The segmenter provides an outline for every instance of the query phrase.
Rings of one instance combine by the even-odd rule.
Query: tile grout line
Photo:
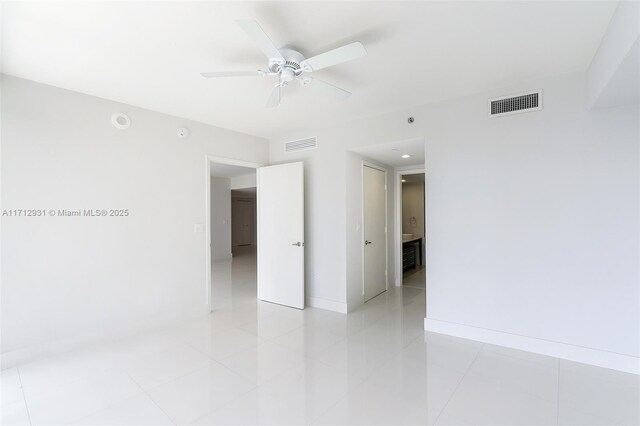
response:
[[[172,424],[177,426],[177,422],[175,422],[173,418],[166,413],[157,403],[141,386],[137,381],[133,379],[130,374],[125,372],[125,373],[129,378],[141,391],[145,396],[151,400],[154,405],[161,411]]]
[[[235,398],[229,401],[228,404],[234,403],[252,392],[261,390],[260,388],[276,380],[280,377],[294,370],[295,368],[304,367],[304,363],[300,366],[296,366],[286,370],[277,374],[273,378],[267,379],[264,383],[255,385],[251,388],[246,391],[241,393]],[[202,416],[192,421],[191,423],[195,423],[211,414],[219,411],[223,409],[225,405],[221,405],[221,406],[211,410]],[[232,369],[221,363],[218,363],[223,367],[234,374],[239,377],[243,380],[249,382],[249,380],[240,375]],[[306,359],[308,357],[302,356]]]
[[[211,360],[213,364],[217,364],[241,379],[250,383],[251,381],[238,373],[223,363],[221,361],[232,357],[249,350],[255,349],[268,342],[275,345],[280,348],[294,353],[298,355],[297,351],[288,348],[273,341],[286,334],[300,329],[304,330],[305,329],[304,325],[295,328],[276,336],[270,338],[259,336],[259,334],[251,331],[242,329],[237,326],[231,325],[232,328],[227,331],[233,331],[234,328],[240,331],[254,335],[258,338],[264,340],[259,343],[258,342],[255,348],[251,347],[241,349],[219,360],[207,353],[197,348],[189,342],[183,340],[182,342],[193,349]],[[242,395],[244,395],[260,387],[262,385],[256,384],[255,386]],[[278,374],[273,378],[266,381],[268,382],[290,370],[288,370]],[[312,359],[314,358],[301,354],[302,358],[307,358]]]
[[[245,396],[254,391],[259,387],[259,385],[255,385],[249,380],[218,360],[194,347],[190,343],[184,342],[190,347],[204,355],[211,360],[211,363],[201,369],[208,368],[209,365],[214,364],[224,369],[240,379],[250,384],[252,387],[245,392],[241,393],[237,398],[228,402],[230,403],[240,398]],[[223,408],[222,404],[221,406],[209,411],[201,417],[199,417],[191,422],[189,423],[194,423]],[[149,395],[136,383],[142,390],[165,415],[171,420],[174,425],[177,425],[170,416],[167,415],[158,405],[154,399]],[[249,349],[244,349],[224,358],[225,359]],[[174,381],[187,375],[171,380],[167,383]],[[200,370],[196,370],[190,374]],[[260,346],[259,343],[256,347]],[[158,386],[165,385],[163,384]]]
[[[249,380],[240,375],[218,360],[214,358],[210,355],[198,349],[191,344],[187,342],[182,341],[181,343],[199,353],[209,360],[209,363],[198,368],[188,372],[180,375],[171,379],[152,386],[154,388],[168,384],[174,382],[199,371],[208,368],[212,365],[216,365],[223,368],[245,381],[249,382]],[[124,372],[149,398],[153,400],[139,384],[126,372]],[[222,359],[237,355],[245,349],[228,356]]]
[[[533,364],[537,367],[545,369],[555,369],[555,367],[536,361],[519,357],[510,353],[498,352],[492,351],[488,349],[488,354],[495,356],[528,363]],[[544,357],[559,359],[557,358],[541,354],[525,351],[519,349],[511,348],[506,346],[496,345],[489,343],[485,343],[485,345],[491,345],[516,351],[524,352],[528,354],[538,355]]]
[[[334,403],[329,406],[324,412],[320,413],[308,422],[307,426],[315,425],[320,419],[343,401],[353,394],[365,385],[369,378],[369,377],[363,379],[362,377],[350,376],[359,380],[359,382],[352,390],[348,391],[340,398]],[[323,365],[331,368],[339,372],[339,374],[343,374],[347,377],[350,377],[349,373],[344,372],[339,369],[320,360],[315,360]],[[391,362],[393,358],[393,355],[388,360],[384,361],[379,368]],[[412,342],[418,339],[419,335],[411,341]],[[395,355],[399,355],[402,351],[403,347],[400,352]]]
[[[329,406],[324,412],[320,413],[308,422],[306,424],[309,426],[316,424],[319,420],[351,395],[355,393],[366,384],[370,376],[370,375],[366,378],[362,378],[358,376],[351,376],[360,382],[352,389],[348,391],[334,403]],[[351,375],[347,372],[345,372],[338,368],[316,358],[315,361],[338,372],[348,377]],[[400,355],[404,347],[398,353],[393,355],[387,360],[383,361],[381,365],[377,368],[380,368],[388,363],[390,363],[395,355]],[[418,334],[409,344],[418,339],[419,335]],[[361,329],[357,332],[363,331]],[[346,340],[348,336],[343,339]]]
[[[22,392],[23,399],[27,413],[28,420],[30,425],[32,425],[29,408],[27,403],[26,396],[24,392],[21,376],[19,367],[18,369],[17,367],[16,370],[20,384],[21,394]]]
[[[469,365],[469,366],[451,394],[446,403],[434,421],[434,425],[435,425],[448,406],[448,405],[457,391],[460,385],[471,369],[473,365],[476,361],[480,353],[485,346],[485,344],[483,343],[473,360]]]
[[[343,401],[360,389],[360,388],[364,386],[368,378],[362,378],[358,376],[350,376],[360,381],[353,389],[349,390],[334,403],[321,413],[319,413],[307,422],[306,425],[308,426],[316,424],[320,419]],[[323,353],[342,342],[349,339],[352,335],[356,335],[362,332],[367,328],[372,326],[376,323],[370,324],[357,331],[351,335],[347,335],[343,337],[338,341],[319,352],[319,353]],[[342,374],[349,378],[350,374],[337,367],[331,365],[320,359],[313,357],[308,357],[311,359],[320,364],[335,370],[338,374]],[[393,354],[390,359],[383,361],[382,366],[393,357]],[[416,336],[417,339],[420,336]],[[399,354],[403,348],[401,348]]]
[[[268,341],[269,340],[265,340],[254,347],[248,347],[237,351],[220,359],[216,359],[212,356],[201,350],[197,348],[190,343],[184,342],[188,346],[192,348],[192,349],[208,358],[211,362],[201,369],[207,368],[210,364],[216,364],[224,368],[230,372],[246,381],[250,381],[244,377],[221,362],[221,361],[237,355],[249,350],[255,349],[256,348]],[[198,369],[174,379],[167,382],[168,383],[200,370]]]
[[[351,395],[365,385],[366,379],[362,379],[358,377],[356,378],[361,382],[355,386],[352,390],[348,391],[340,398],[334,403],[329,406],[324,412],[320,413],[308,422],[305,422],[307,426],[315,425],[322,417],[328,413]],[[346,375],[347,377],[350,376],[346,373],[340,373]],[[328,364],[323,364],[326,366]]]

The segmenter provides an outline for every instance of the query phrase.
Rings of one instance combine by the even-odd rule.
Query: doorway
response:
[[[361,147],[352,150],[353,154],[349,156],[349,166],[351,181],[355,181],[355,166],[361,170],[364,163],[375,166],[388,172],[387,186],[387,197],[391,196],[392,202],[386,209],[387,221],[388,259],[386,263],[387,267],[387,290],[394,293],[398,292],[408,299],[416,297],[426,302],[426,284],[421,288],[403,287],[402,244],[402,185],[401,180],[403,176],[420,173],[425,174],[425,140],[422,136],[409,139],[389,142]],[[351,235],[348,242],[350,247],[355,248],[348,253],[355,253],[356,246],[359,250],[364,265],[364,243],[367,239],[363,237],[364,210],[360,217],[362,222],[356,222],[355,230]],[[357,299],[360,288],[356,289],[356,285],[360,285],[364,293],[364,267],[359,282],[348,283],[348,293],[349,301],[355,305],[360,304],[363,299]],[[416,259],[422,257],[423,265],[426,265],[427,251],[426,231],[424,231],[422,246],[422,256],[416,252]],[[348,193],[353,193],[357,188],[347,185]],[[365,176],[361,174],[361,186]],[[426,211],[426,195],[424,211]],[[418,232],[413,231],[408,233],[414,234]],[[348,199],[348,203],[354,203]]]
[[[425,173],[408,173],[400,175],[401,191],[401,213],[399,217],[401,224],[402,286],[426,289],[426,274],[425,263],[426,259],[425,206]]]
[[[362,170],[363,194],[363,260],[363,293],[365,302],[386,291],[388,286],[387,271],[387,219],[386,215],[387,205],[386,170],[370,163],[363,162]]]
[[[237,160],[207,156],[207,192],[206,251],[208,260],[207,275],[207,302],[211,311],[220,309],[232,303],[233,299],[240,294],[244,298],[256,299],[256,262],[257,240],[255,236],[256,206],[256,169],[262,165]],[[234,216],[234,204],[236,199],[243,199],[246,205],[242,212],[241,220]],[[236,222],[248,226],[239,234],[235,229],[239,226]],[[242,239],[243,245],[238,245],[237,240],[244,232],[249,236]]]
[[[304,310],[304,168],[302,162],[287,163],[269,166],[219,157],[206,156],[206,219],[205,224],[206,246],[206,303],[212,311],[232,305],[238,295],[292,307]],[[238,211],[240,225],[236,225],[237,246],[233,246],[233,204],[232,189],[244,203]],[[193,232],[202,232],[200,225],[196,224]],[[248,284],[242,288],[238,288],[238,283]]]

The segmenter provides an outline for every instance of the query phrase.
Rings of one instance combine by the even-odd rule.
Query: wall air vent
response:
[[[518,113],[535,111],[542,109],[542,89],[539,90],[513,95],[489,99],[488,105],[489,109],[489,117],[503,116]]]
[[[304,139],[298,140],[285,143],[285,152],[287,153],[315,149],[317,146],[316,136]]]

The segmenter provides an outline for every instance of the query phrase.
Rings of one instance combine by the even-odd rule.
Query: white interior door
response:
[[[257,223],[258,233],[257,271],[258,299],[300,309],[304,309],[304,203],[303,162],[298,162],[257,168],[257,209],[258,219]]]
[[[381,170],[364,165],[363,170],[363,230],[364,244],[363,267],[364,294],[365,302],[387,290],[387,272],[386,209],[386,173]]]

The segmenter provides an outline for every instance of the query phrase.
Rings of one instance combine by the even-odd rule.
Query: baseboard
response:
[[[346,314],[347,312],[347,304],[345,303],[321,298],[311,297],[306,297],[306,305],[312,307],[336,312]]]
[[[424,330],[429,331],[512,348],[578,362],[626,372],[640,375],[640,358],[632,356],[595,349],[514,334],[428,318],[424,319]]]

